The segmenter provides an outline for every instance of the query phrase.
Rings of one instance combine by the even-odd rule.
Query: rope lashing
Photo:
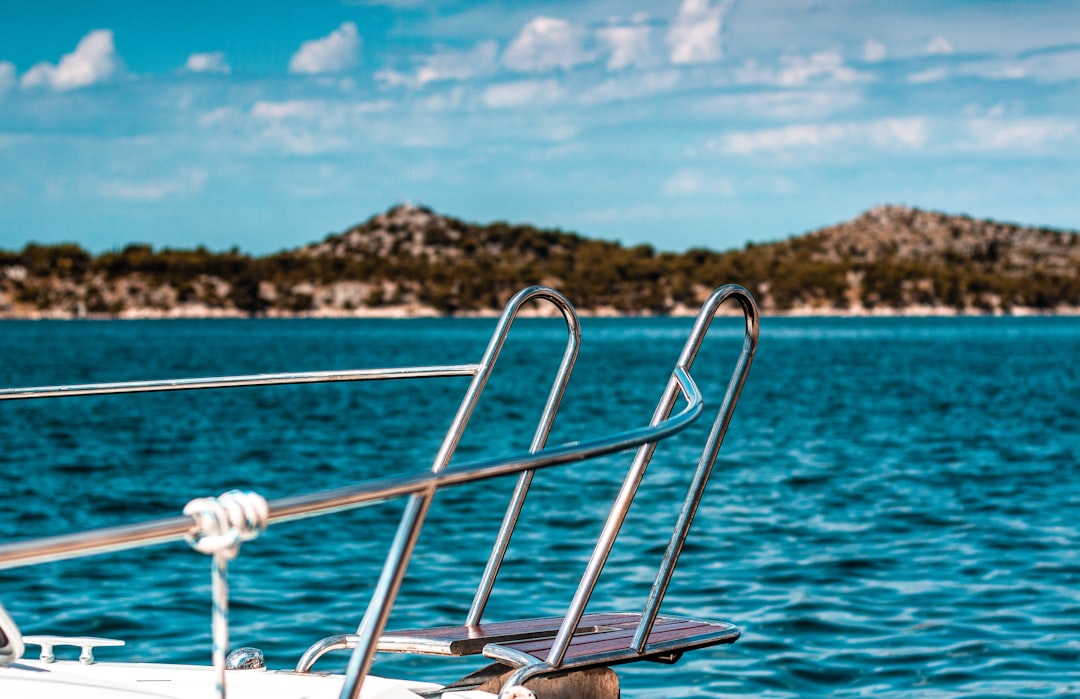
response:
[[[182,512],[195,520],[195,527],[188,534],[187,541],[195,550],[212,555],[212,656],[215,675],[216,696],[220,699],[225,699],[226,654],[228,649],[228,594],[227,563],[236,557],[241,543],[255,539],[266,527],[269,519],[269,507],[265,499],[257,493],[231,490],[216,498],[197,498],[187,504]]]
[[[265,528],[269,517],[269,508],[265,499],[257,493],[231,490],[216,498],[199,498],[191,500],[182,511],[195,519],[197,528],[188,534],[187,540],[191,546],[202,553],[213,554],[221,553],[228,560],[235,558],[241,542],[255,539]]]

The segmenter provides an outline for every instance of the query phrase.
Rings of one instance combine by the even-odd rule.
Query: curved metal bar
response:
[[[295,384],[407,379],[474,376],[481,366],[477,364],[371,369],[263,374],[220,377],[160,380],[4,389],[0,389],[0,400],[13,400],[170,391]]]
[[[437,474],[429,473],[385,478],[276,500],[269,503],[269,524],[293,521],[360,508],[407,495],[581,461],[631,449],[651,441],[661,440],[685,430],[702,412],[703,400],[696,386],[691,382],[686,385],[688,405],[684,410],[660,424],[628,430],[603,438],[566,444],[541,451],[473,461]],[[145,547],[183,540],[197,529],[193,517],[179,516],[130,525],[104,528],[71,534],[0,544],[0,570]]]
[[[743,346],[699,461],[670,540],[643,610],[641,619],[630,646],[640,654],[644,650],[703,495],[756,352],[759,334],[759,312],[752,297],[742,286],[728,285],[715,290],[704,306],[699,321],[713,318],[719,306],[730,297],[737,300],[742,307],[745,323]],[[695,355],[701,343],[692,350]]]
[[[534,473],[532,469],[521,473],[512,495],[465,621],[466,626],[479,624],[521,513]],[[568,323],[568,339],[561,363],[544,408],[530,447],[530,453],[537,453],[545,446],[579,352],[581,339],[580,325],[570,302],[563,297],[562,312]]]
[[[598,539],[580,582],[557,634],[545,660],[547,664],[555,668],[560,666],[593,592],[656,447],[656,442],[643,444],[639,449],[622,485]],[[731,295],[749,299],[748,291],[736,285],[727,285],[714,291],[700,311],[663,394],[655,410],[650,424],[658,424],[670,416],[679,392],[680,375],[684,375],[689,381],[689,372],[700,349],[719,304]],[[753,307],[753,331],[756,345],[756,307]],[[748,315],[748,332],[750,324]]]
[[[302,654],[295,667],[295,673],[307,673],[319,658],[329,652],[346,649],[354,649],[360,640],[356,634],[341,634],[326,637],[314,643]]]
[[[408,502],[370,602],[356,632],[360,639],[349,660],[344,684],[340,695],[341,699],[358,699],[362,683],[372,664],[379,636],[384,631],[435,492],[433,487],[413,495]],[[572,304],[560,293],[547,287],[533,286],[518,292],[507,303],[481,361],[479,369],[465,394],[432,465],[432,473],[439,474],[449,463],[490,376],[510,328],[522,305],[534,299],[543,299],[553,304],[563,314],[571,339],[567,350],[576,353],[580,337],[580,327]]]
[[[555,672],[559,669],[554,667],[547,661],[540,662],[531,656],[508,649],[493,646],[485,649],[485,656],[497,660],[503,659],[516,665],[518,669],[508,676],[501,687],[497,696],[501,699],[512,686],[523,686],[532,678]]]

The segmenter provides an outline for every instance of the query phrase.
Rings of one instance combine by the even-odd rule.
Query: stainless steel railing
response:
[[[720,303],[732,297],[742,306],[746,324],[743,348],[645,609],[635,642],[643,647],[662,600],[755,352],[758,333],[757,308],[749,294],[739,286],[729,285],[716,290],[702,308],[649,425],[598,438],[549,448],[545,446],[580,348],[580,324],[569,300],[547,287],[530,287],[509,300],[480,362],[474,364],[278,374],[39,387],[0,390],[0,400],[8,400],[309,383],[451,377],[473,377],[428,473],[393,477],[279,499],[269,503],[269,524],[318,516],[353,509],[408,495],[409,499],[369,605],[358,628],[341,698],[356,699],[375,654],[377,640],[384,630],[435,492],[439,489],[517,473],[518,480],[465,623],[478,623],[494,584],[535,470],[584,460],[636,448],[637,454],[603,529],[544,667],[522,668],[529,676],[558,667],[593,591],[657,442],[686,429],[703,411],[704,400],[689,371]],[[567,324],[567,343],[528,452],[448,467],[521,307],[532,300],[546,300],[559,310]],[[194,519],[185,516],[0,545],[0,570],[176,541],[195,535]],[[687,403],[680,412],[671,414],[680,395]]]

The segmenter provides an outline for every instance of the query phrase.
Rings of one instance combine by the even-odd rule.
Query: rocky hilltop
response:
[[[495,313],[516,289],[541,282],[562,289],[583,312],[597,314],[679,314],[691,312],[716,284],[741,283],[755,293],[765,312],[783,314],[1080,313],[1080,235],[1074,232],[1021,226],[896,206],[879,206],[848,222],[787,239],[725,252],[696,249],[681,254],[659,253],[649,246],[626,247],[565,232],[499,222],[481,225],[443,216],[423,207],[401,205],[347,230],[301,248],[263,257],[195,250],[154,249],[138,244],[94,257],[76,245],[29,245],[20,251],[0,252],[0,318],[285,316],[402,316]]]

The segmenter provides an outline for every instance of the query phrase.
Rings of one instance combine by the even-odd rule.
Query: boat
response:
[[[174,516],[94,530],[0,543],[0,570],[184,541],[210,560],[212,645],[207,665],[97,661],[94,650],[124,645],[124,640],[88,636],[22,635],[13,614],[0,606],[0,697],[108,699],[227,697],[238,699],[405,699],[419,697],[449,699],[618,698],[618,677],[611,667],[633,662],[675,663],[687,652],[735,642],[741,632],[733,622],[668,616],[660,610],[756,351],[759,323],[756,302],[743,287],[725,284],[711,293],[700,309],[648,424],[552,446],[547,443],[581,347],[581,325],[571,302],[557,290],[541,286],[525,288],[508,301],[480,360],[472,363],[0,389],[0,401],[75,399],[80,396],[255,387],[357,381],[419,381],[436,377],[462,377],[470,380],[429,470],[386,477],[268,501],[255,491],[236,491],[191,500]],[[313,641],[292,667],[268,668],[262,651],[251,647],[229,650],[228,564],[269,525],[304,519],[310,527],[329,526],[325,515],[404,498],[403,512],[370,601],[356,628]],[[625,475],[562,617],[492,620],[484,614],[536,471],[622,453],[629,457]],[[741,348],[696,464],[680,511],[670,529],[657,531],[659,541],[668,540],[643,606],[620,613],[585,613],[599,577],[652,457],[664,441],[686,429],[705,414],[705,399],[691,371],[719,306],[728,301],[738,306],[745,323]],[[435,493],[479,480],[495,489],[517,478],[469,610],[459,626],[429,627],[413,619],[410,628],[390,629],[391,613]],[[450,463],[515,321],[524,305],[552,305],[566,324],[566,342],[553,377],[528,450],[461,463]],[[377,677],[369,673],[377,652],[453,657],[474,656],[483,666],[467,674],[437,682]],[[344,673],[319,672],[314,665],[328,653],[349,652]],[[69,657],[78,649],[78,659],[57,659],[58,647]]]

